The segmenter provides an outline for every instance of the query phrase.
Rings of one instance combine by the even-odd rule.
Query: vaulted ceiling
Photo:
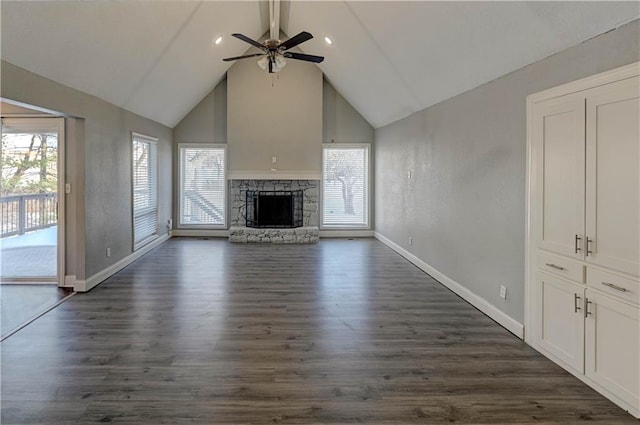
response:
[[[303,51],[326,57],[319,66],[333,86],[375,127],[382,126],[567,48],[639,17],[640,2],[564,2],[296,1],[282,1],[280,5],[280,27],[290,37],[305,29],[316,37],[300,46]],[[238,32],[258,40],[270,28],[267,2],[239,1],[2,1],[1,6],[1,59],[63,84],[96,96],[125,109],[173,127],[207,94],[222,80],[230,64],[221,58],[243,54],[249,46],[229,35]],[[331,46],[322,41],[326,35],[334,41]],[[224,38],[218,46],[212,43],[219,35]]]

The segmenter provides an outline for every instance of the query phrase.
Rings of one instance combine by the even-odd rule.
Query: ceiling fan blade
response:
[[[233,33],[232,36],[233,36],[262,50],[266,50],[266,47],[257,41],[254,40],[242,34],[238,33]]]
[[[255,57],[265,55],[262,53],[258,53],[256,54],[252,54],[240,56],[225,58],[224,57],[223,61],[230,61],[247,58]]]
[[[324,57],[320,56],[311,55],[291,52],[285,52],[287,53],[283,53],[283,56],[287,58],[295,59],[300,60],[317,63],[321,63],[324,59]]]
[[[291,38],[281,43],[278,47],[281,50],[287,50],[313,38],[313,36],[309,32],[303,31]]]

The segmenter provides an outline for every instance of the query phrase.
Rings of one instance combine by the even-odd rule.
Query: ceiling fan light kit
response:
[[[258,66],[270,73],[279,72],[286,64],[285,58],[305,61],[315,63],[321,63],[325,57],[292,52],[287,51],[300,44],[313,38],[311,34],[304,30],[295,36],[283,42],[275,38],[268,39],[261,43],[242,34],[236,33],[232,34],[232,36],[260,49],[262,53],[251,54],[227,58],[222,61],[231,61],[248,58],[262,56],[258,61]]]
[[[280,71],[286,64],[285,59],[279,56],[272,60],[266,56],[265,56],[257,61],[258,66],[264,70],[270,69],[269,70],[270,73],[275,73]]]

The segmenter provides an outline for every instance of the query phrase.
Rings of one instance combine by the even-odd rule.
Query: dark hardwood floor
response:
[[[572,424],[576,423],[639,424],[632,417],[538,353],[385,246],[373,239],[321,241],[318,245],[233,245],[224,240],[177,239],[172,239],[87,294],[79,294],[2,343],[2,424],[351,424]]]

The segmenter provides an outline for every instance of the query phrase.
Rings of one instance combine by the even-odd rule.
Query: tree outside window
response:
[[[367,225],[368,173],[368,146],[337,145],[339,146],[325,146],[323,153],[323,226],[343,226],[347,225],[360,226]]]

